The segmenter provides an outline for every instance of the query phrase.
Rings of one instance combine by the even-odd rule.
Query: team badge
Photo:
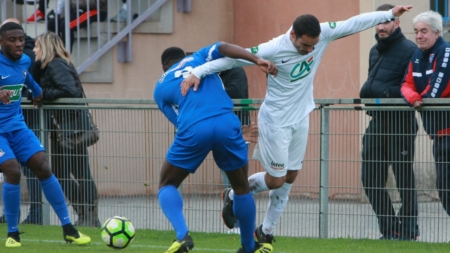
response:
[[[25,80],[27,76],[27,71],[25,68],[23,71],[23,76]]]
[[[336,22],[328,22],[329,25],[331,29],[337,28],[335,27],[337,26]]]
[[[256,54],[258,51],[259,50],[258,46],[254,46],[256,47],[252,47],[250,50],[252,54]]]
[[[0,157],[1,157],[6,153],[4,152],[3,152],[0,148]]]
[[[430,54],[429,59],[429,61],[431,64],[434,58],[434,54]]]

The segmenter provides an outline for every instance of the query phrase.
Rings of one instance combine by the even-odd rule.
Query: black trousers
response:
[[[51,153],[52,169],[56,178],[58,179],[65,195],[71,202],[78,214],[88,212],[97,208],[98,200],[97,187],[91,173],[88,154],[87,147],[81,147],[76,150],[68,150],[61,147],[56,140],[56,137],[52,137],[51,144]]]
[[[73,45],[75,41],[75,33],[78,28],[83,28],[87,27],[88,23],[100,21],[101,22],[106,20],[107,16],[107,12],[102,12],[95,10],[83,11],[85,10],[71,10],[70,15],[70,51],[72,52]],[[47,30],[57,33],[65,44],[65,19],[57,17],[49,20],[48,19]],[[58,24],[56,24],[56,19],[58,19]]]
[[[380,231],[382,235],[387,235],[397,232],[405,236],[419,236],[419,229],[417,223],[418,210],[417,195],[415,187],[415,178],[413,169],[414,151],[414,144],[418,128],[416,120],[414,116],[414,112],[400,112],[390,111],[388,112],[372,112],[372,118],[366,131],[363,138],[362,163],[362,181],[365,192],[377,217]],[[389,166],[391,166],[394,174],[397,187],[400,195],[402,205],[397,216],[394,210],[390,196],[386,188],[386,184]]]
[[[433,146],[433,155],[435,160],[436,178],[436,187],[443,207],[450,217],[450,136],[444,136],[434,139]]]

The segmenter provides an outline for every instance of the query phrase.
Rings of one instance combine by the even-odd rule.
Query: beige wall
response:
[[[167,46],[178,46],[183,48],[187,51],[194,51],[210,43],[217,41],[224,41],[238,44],[245,47],[249,47],[268,40],[287,31],[294,19],[301,14],[310,13],[316,15],[321,22],[343,20],[360,13],[374,10],[378,6],[386,1],[380,0],[302,0],[300,5],[298,0],[264,0],[264,5],[255,5],[254,0],[235,0],[231,1],[217,0],[197,0],[192,2],[192,13],[177,13],[175,1],[173,5],[174,11],[174,32],[170,34],[134,34],[133,39],[133,63],[117,63],[117,48],[113,48],[114,56],[114,69],[113,82],[106,84],[85,84],[89,98],[143,98],[152,99],[154,84],[162,72],[160,65],[160,54]],[[331,44],[326,52],[316,77],[314,94],[316,98],[358,97],[360,87],[367,77],[368,53],[371,46],[375,43],[374,37],[374,29],[370,29],[364,32],[341,39]],[[414,4],[413,10],[401,18],[402,28],[408,38],[413,39],[412,18],[420,12],[428,9],[428,1],[420,0],[392,0],[392,4]],[[265,93],[265,76],[253,67],[246,68],[250,84],[250,96],[254,98],[263,98]]]
[[[192,2],[192,13],[183,13],[177,12],[176,0],[174,3],[174,32],[171,34],[134,34],[133,39],[133,50],[132,55],[133,61],[130,63],[121,63],[117,62],[117,48],[113,48],[114,52],[114,67],[113,84],[85,84],[89,98],[132,98],[153,99],[153,91],[156,81],[162,73],[160,61],[160,56],[163,50],[170,46],[177,46],[182,48],[186,51],[195,51],[208,44],[218,41],[232,41],[233,31],[232,19],[233,19],[232,1],[216,0],[197,0]],[[214,9],[218,11],[210,11]]]

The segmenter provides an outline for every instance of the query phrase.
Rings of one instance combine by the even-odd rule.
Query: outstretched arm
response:
[[[223,58],[212,61],[205,64],[196,68],[204,67],[209,69],[206,71],[199,71],[206,73],[214,73],[229,69],[235,66],[236,60],[233,59],[242,59],[248,61],[248,64],[243,65],[251,65],[251,63],[258,65],[263,72],[276,76],[278,72],[276,65],[272,61],[265,60],[241,47],[233,44],[226,43],[222,43],[218,48],[221,54],[229,58]],[[204,76],[196,74],[194,70],[188,77],[184,79],[181,85],[181,92],[183,96],[187,94],[188,90],[194,85],[194,91],[196,91],[200,82],[200,78]],[[241,60],[239,63],[243,63]]]
[[[230,58],[233,58],[246,60],[258,65],[263,72],[271,74],[276,76],[278,70],[274,63],[263,59],[256,55],[251,53],[245,49],[239,46],[232,44],[224,43],[219,46],[219,51],[224,55]]]

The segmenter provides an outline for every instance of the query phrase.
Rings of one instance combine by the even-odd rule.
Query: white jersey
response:
[[[313,80],[323,55],[329,43],[335,40],[367,29],[384,22],[389,21],[394,17],[391,10],[366,13],[355,16],[345,21],[321,23],[321,31],[319,42],[314,46],[314,50],[310,53],[306,55],[300,55],[290,39],[290,32],[292,27],[284,34],[248,50],[262,58],[273,61],[278,66],[278,73],[277,77],[269,76],[266,95],[259,112],[258,120],[264,122],[269,125],[281,127],[293,125],[299,122],[308,115],[315,107],[313,95]],[[223,58],[207,63],[194,69],[191,73],[200,78],[206,75],[236,66],[252,65],[252,63],[242,60],[226,58]]]

